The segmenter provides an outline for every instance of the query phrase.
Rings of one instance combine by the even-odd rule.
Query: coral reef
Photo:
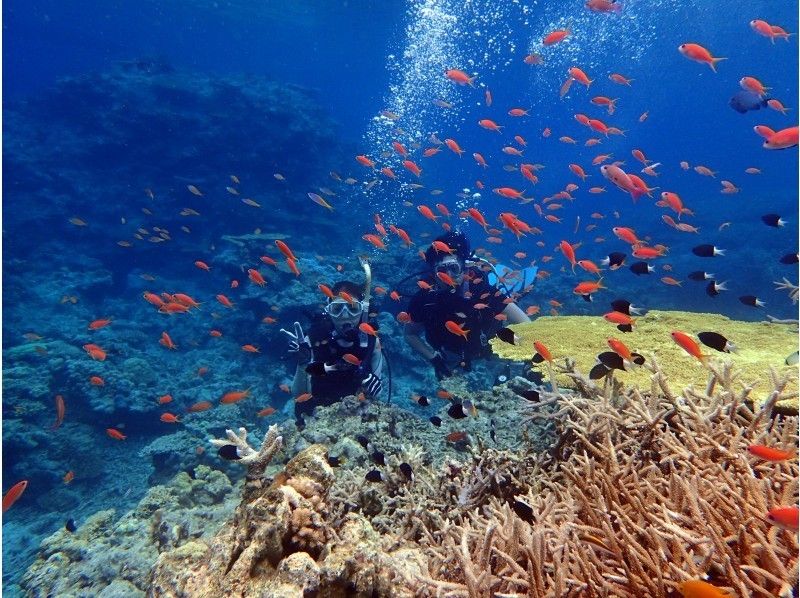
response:
[[[589,371],[596,362],[596,355],[607,350],[606,339],[612,336],[621,339],[632,351],[640,353],[647,358],[654,356],[659,360],[660,368],[673,387],[682,388],[691,384],[703,386],[707,375],[706,368],[677,345],[669,334],[675,329],[691,335],[704,331],[714,331],[722,334],[737,346],[738,353],[720,353],[701,345],[704,353],[712,354],[712,361],[730,362],[735,365],[741,379],[747,383],[762,379],[765,367],[774,367],[778,373],[789,377],[788,389],[793,392],[787,394],[784,402],[797,411],[797,368],[784,363],[786,356],[797,350],[797,328],[765,322],[745,322],[732,320],[720,314],[658,311],[652,310],[637,319],[632,332],[624,334],[617,331],[613,325],[596,316],[577,316],[541,317],[530,323],[512,326],[521,341],[516,345],[510,345],[496,339],[492,341],[493,350],[502,357],[524,362],[530,360],[533,354],[533,341],[543,341],[558,362],[563,356],[573,359],[581,371]],[[650,386],[650,372],[643,368],[636,368],[626,372],[614,371],[615,376],[627,386],[646,388]],[[769,398],[769,388],[761,388],[750,398],[760,404]],[[568,386],[575,384],[565,373],[557,376],[558,384]]]
[[[327,462],[327,451],[323,445],[312,445],[295,456],[268,486],[251,486],[231,521],[205,547],[198,543],[160,555],[152,573],[151,596],[164,596],[178,594],[196,596],[254,596],[295,597],[325,591],[340,595],[348,591],[364,595],[390,595],[398,579],[424,572],[422,556],[420,550],[381,550],[382,539],[362,517],[352,516],[335,527],[331,525],[329,510],[329,491],[335,479],[334,472]],[[253,461],[249,466],[248,478],[257,473]],[[273,445],[277,428],[270,428],[268,439],[272,433]],[[256,468],[264,465],[263,456]],[[411,595],[405,591],[394,595]],[[237,436],[231,432],[228,439]]]
[[[538,458],[542,473],[527,481],[529,488],[511,503],[494,497],[481,510],[466,513],[458,525],[428,531],[431,576],[410,582],[418,591],[447,596],[535,595],[540,596],[669,596],[682,581],[707,575],[715,585],[732,588],[737,595],[789,595],[798,575],[798,547],[796,534],[768,524],[765,513],[775,506],[797,504],[798,468],[794,461],[779,464],[756,461],[746,455],[749,442],[789,448],[797,445],[797,418],[771,417],[785,381],[779,381],[770,399],[758,412],[745,405],[747,391],[737,389],[730,368],[712,374],[707,393],[688,392],[678,397],[669,392],[657,367],[653,369],[665,393],[654,395],[632,388],[619,394],[599,388],[575,372],[571,373],[581,393],[553,394],[530,410],[530,418],[551,420],[559,434],[559,441],[549,453]]]
[[[506,413],[515,413],[522,433],[503,448],[489,448],[481,434],[461,448],[435,443],[432,435],[414,436],[401,415],[417,417],[393,406],[382,407],[382,423],[366,447],[347,438],[364,415],[355,397],[321,409],[302,432],[288,430],[287,446],[322,440],[301,450],[282,469],[271,464],[283,442],[276,425],[269,428],[259,449],[249,445],[245,428],[212,442],[248,468],[240,505],[214,536],[197,534],[169,518],[168,504],[191,508],[199,499],[194,495],[176,499],[167,487],[147,495],[134,514],[155,530],[146,542],[147,558],[135,564],[135,575],[118,570],[115,579],[156,596],[410,596],[673,596],[681,582],[702,577],[739,595],[789,595],[798,572],[797,533],[772,525],[765,516],[773,507],[797,504],[799,470],[795,456],[777,463],[763,461],[747,453],[751,443],[778,448],[796,447],[798,418],[784,415],[775,407],[790,394],[788,379],[772,372],[769,399],[758,407],[749,400],[754,388],[740,383],[741,375],[731,363],[709,368],[703,391],[691,386],[678,393],[655,359],[648,361],[649,383],[643,390],[606,377],[601,385],[582,376],[571,359],[563,369],[573,389],[548,392],[539,387],[538,402],[516,394],[532,390],[530,381],[517,377],[482,398],[497,397]],[[40,574],[56,585],[53,571],[75,562],[65,561],[62,531],[43,545],[42,555],[26,577],[27,585]],[[369,459],[377,446],[386,452],[380,478],[365,475],[376,466]],[[101,513],[88,529],[106,529],[110,514]],[[333,449],[346,458],[343,466],[332,468],[328,460]],[[94,553],[78,567],[93,570],[103,560]],[[410,440],[387,432],[392,419],[397,429],[409,431]],[[210,493],[200,503],[217,504],[223,499]],[[145,583],[142,576],[148,559],[152,567]]]
[[[36,559],[24,575],[20,585],[28,596],[144,596],[149,586],[148,575],[159,553],[189,545],[201,538],[211,536],[232,511],[238,497],[226,476],[205,466],[198,466],[191,476],[183,471],[167,485],[150,488],[135,510],[117,518],[115,509],[100,511],[79,524],[75,533],[62,529],[45,539],[40,546]]]

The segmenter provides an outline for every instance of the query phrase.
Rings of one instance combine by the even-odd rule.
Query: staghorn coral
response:
[[[525,595],[544,596],[670,596],[680,582],[707,574],[715,585],[732,588],[737,595],[788,595],[798,573],[796,535],[769,525],[763,517],[770,507],[797,503],[798,469],[796,462],[776,464],[750,461],[745,448],[751,443],[790,447],[797,445],[797,417],[772,417],[774,404],[784,397],[786,380],[773,375],[774,390],[763,407],[755,412],[746,401],[749,388],[736,388],[730,366],[712,373],[705,393],[689,388],[679,396],[669,390],[657,365],[651,364],[652,380],[664,393],[645,393],[633,387],[617,395],[593,384],[575,372],[570,373],[585,393],[545,395],[544,405],[531,406],[530,418],[551,420],[560,435],[571,440],[556,453],[537,456],[539,489],[523,493],[514,503],[493,497],[481,508],[470,512],[443,533],[429,532],[429,576],[406,581],[422,595],[461,596]]]

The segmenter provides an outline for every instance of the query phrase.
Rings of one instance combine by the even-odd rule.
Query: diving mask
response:
[[[349,302],[344,300],[334,300],[326,305],[324,309],[327,314],[333,318],[350,317],[354,318],[361,316],[364,310],[364,304],[360,301]]]
[[[454,260],[452,261],[448,261],[442,262],[436,265],[435,269],[436,273],[445,273],[454,278],[460,275],[462,271],[462,267],[459,261]]]

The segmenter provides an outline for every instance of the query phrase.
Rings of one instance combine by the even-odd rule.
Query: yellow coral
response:
[[[785,391],[796,396],[798,390],[797,367],[785,365],[785,358],[797,349],[797,333],[794,327],[766,322],[748,322],[732,320],[719,314],[653,310],[637,319],[632,333],[621,333],[611,324],[596,316],[574,316],[542,317],[530,323],[510,326],[521,340],[516,347],[494,338],[492,345],[495,352],[502,357],[522,362],[531,361],[534,341],[541,341],[549,348],[557,363],[567,357],[574,359],[578,370],[587,374],[597,361],[595,355],[608,350],[607,338],[621,339],[631,351],[640,353],[647,358],[654,355],[673,389],[679,389],[691,385],[702,387],[706,384],[708,371],[698,360],[690,356],[673,341],[670,334],[674,329],[693,335],[705,331],[718,332],[737,345],[739,353],[720,353],[702,345],[703,351],[714,359],[732,362],[741,374],[739,379],[745,383],[761,382],[752,396],[758,403],[768,399],[770,387],[765,374],[771,366],[780,374],[795,373]],[[628,372],[615,371],[616,378],[627,386],[638,386],[644,389],[651,388],[650,373],[646,368],[637,368]],[[556,381],[565,387],[573,386],[572,380],[560,374]],[[790,401],[797,409],[797,398]]]

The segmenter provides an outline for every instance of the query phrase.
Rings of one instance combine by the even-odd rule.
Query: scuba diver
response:
[[[294,322],[294,332],[281,329],[289,341],[288,353],[297,357],[297,364],[292,386],[293,396],[298,397],[306,393],[312,394],[309,400],[295,403],[295,417],[299,429],[304,426],[304,416],[312,414],[315,407],[322,405],[329,406],[347,395],[355,395],[362,389],[367,400],[376,398],[383,388],[382,381],[383,356],[379,339],[360,330],[359,324],[368,323],[369,313],[371,277],[370,265],[362,258],[361,263],[366,275],[365,286],[346,280],[340,281],[334,285],[323,312],[313,315],[307,336],[299,323]]]
[[[471,253],[469,241],[461,231],[454,229],[434,240],[424,255],[430,270],[426,285],[411,298],[408,310],[411,321],[405,324],[404,336],[409,345],[433,365],[436,377],[440,380],[453,374],[454,368],[458,367],[470,372],[473,359],[489,356],[492,350],[487,342],[503,328],[503,324],[494,316],[503,313],[507,324],[530,322],[529,317],[502,291],[488,281],[488,274],[477,266],[479,262]],[[420,336],[424,330],[425,340]]]

